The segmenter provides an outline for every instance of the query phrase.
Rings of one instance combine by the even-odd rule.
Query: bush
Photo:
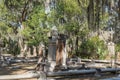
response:
[[[120,52],[120,43],[117,43],[115,47],[115,51],[118,52]]]
[[[100,59],[104,59],[107,53],[107,46],[105,45],[103,40],[100,40],[98,36],[94,36],[96,37],[93,37],[82,43],[80,47],[80,56],[83,58],[98,59],[99,58]]]

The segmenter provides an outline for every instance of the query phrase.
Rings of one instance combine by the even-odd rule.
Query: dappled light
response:
[[[107,80],[120,79],[120,0],[19,0],[0,0],[0,80]]]

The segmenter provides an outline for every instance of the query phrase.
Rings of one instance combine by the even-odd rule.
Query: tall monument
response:
[[[48,61],[50,64],[50,69],[48,70],[53,71],[56,64],[56,50],[57,48],[56,43],[58,35],[58,32],[56,27],[54,26],[51,30],[48,43]]]

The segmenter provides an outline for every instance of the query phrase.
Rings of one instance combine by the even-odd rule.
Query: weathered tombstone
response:
[[[56,60],[56,50],[57,46],[56,48],[56,43],[58,35],[58,33],[56,27],[54,26],[51,31],[51,35],[49,37],[48,50],[48,61],[50,64],[50,69],[48,70],[53,71],[56,64],[55,62]]]
[[[58,67],[56,66],[60,67],[61,66],[66,67],[66,60],[67,56],[66,45],[65,47],[66,43],[66,37],[67,39],[66,35],[62,34],[58,34],[57,30],[54,26],[51,32],[51,36],[49,37],[48,52],[48,61],[50,64],[50,69],[48,70],[52,71],[56,68],[54,67]]]
[[[62,34],[59,34],[58,37],[56,44],[57,48],[56,53],[56,65],[54,70],[56,71],[66,69],[67,67],[66,62],[67,56],[66,47],[65,49],[66,45],[66,37],[67,39],[66,35]]]
[[[58,41],[57,40],[56,63],[58,65],[60,64],[62,66],[66,67],[67,52],[66,52],[66,35],[63,34],[59,34]],[[59,58],[59,59],[58,59]],[[60,61],[60,62],[59,62]],[[59,63],[58,62],[59,62]]]
[[[30,50],[30,48],[28,48],[27,53],[27,57],[30,58],[32,56]]]
[[[37,55],[36,46],[33,46],[33,56],[36,57]]]
[[[108,44],[108,48],[109,54],[111,58],[111,67],[114,67],[115,65],[115,58],[114,60],[115,56],[115,44],[113,42],[109,42]]]
[[[48,52],[48,61],[55,61],[56,59],[56,42],[57,38],[51,37],[49,39]]]

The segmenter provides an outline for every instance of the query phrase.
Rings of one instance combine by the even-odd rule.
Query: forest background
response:
[[[46,45],[45,46],[46,51],[48,47],[48,40],[49,34],[53,27],[56,27],[59,33],[62,33],[68,36],[67,43],[67,48],[69,55],[69,57],[76,56],[83,58],[98,59],[105,59],[108,54],[108,50],[107,45],[110,41],[111,42],[115,43],[115,53],[119,54],[120,48],[120,0],[0,0],[0,50],[2,51],[1,55],[6,53],[11,54],[15,56],[19,55],[24,56],[35,56],[39,53],[39,49],[41,45],[42,44]]]

